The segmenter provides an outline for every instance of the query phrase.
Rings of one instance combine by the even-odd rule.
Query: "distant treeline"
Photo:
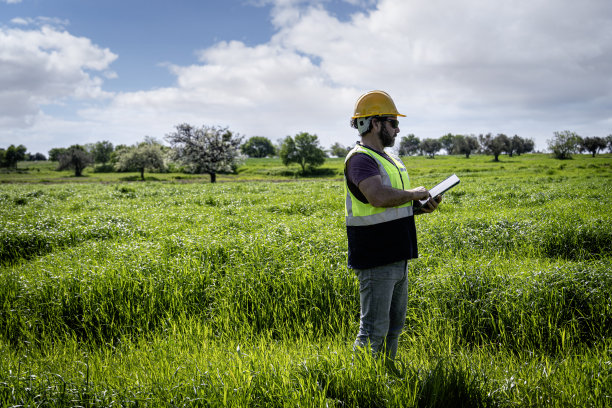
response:
[[[321,148],[317,136],[304,132],[281,139],[275,145],[270,139],[263,136],[254,136],[244,141],[244,137],[231,131],[227,128],[203,126],[199,128],[186,124],[176,125],[176,131],[165,135],[170,146],[146,135],[144,141],[133,145],[114,145],[108,141],[49,149],[48,160],[58,162],[58,170],[72,169],[79,177],[85,167],[94,165],[94,172],[129,171],[139,171],[143,180],[145,170],[210,174],[213,182],[217,173],[234,172],[243,157],[258,158],[280,156],[284,164],[298,163],[304,172],[322,164],[325,157],[344,157],[351,148],[336,142],[327,150]],[[492,155],[494,161],[498,161],[501,154],[512,156],[534,151],[535,144],[532,139],[500,133],[496,134],[465,135],[449,133],[441,137],[420,139],[413,134],[401,137],[396,149],[399,156],[426,155],[433,158],[443,150],[446,154],[463,155],[468,159],[472,153]],[[612,134],[605,137],[583,137],[568,130],[553,133],[553,138],[548,140],[548,149],[559,159],[571,158],[571,154],[588,152],[594,156],[605,150],[612,152]],[[29,153],[24,145],[11,145],[5,149],[0,147],[0,167],[16,169],[18,161],[45,161],[47,157],[41,153]]]

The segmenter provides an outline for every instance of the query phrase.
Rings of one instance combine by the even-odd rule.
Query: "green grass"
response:
[[[540,154],[491,161],[490,157],[405,158],[413,186],[430,186],[450,173],[458,173],[462,183],[448,194],[438,212],[416,218],[421,258],[410,263],[408,313],[398,355],[405,376],[398,378],[378,362],[354,357],[350,348],[357,330],[359,310],[358,283],[346,263],[341,160],[331,161],[328,169],[305,180],[294,180],[295,174],[282,174],[278,160],[268,159],[247,163],[232,182],[209,183],[207,177],[188,184],[169,175],[145,182],[123,182],[118,174],[41,182],[53,174],[2,174],[0,196],[0,399],[2,406],[326,406],[510,406],[612,406],[612,254],[612,161],[609,156],[558,161]]]
[[[0,183],[73,183],[112,182],[132,182],[141,181],[140,172],[100,172],[96,170],[100,165],[85,168],[81,177],[74,177],[74,171],[69,170],[57,171],[57,162],[20,162],[16,170],[0,169]],[[295,163],[289,166],[283,165],[279,158],[248,158],[237,169],[233,174],[217,174],[217,182],[246,181],[286,180],[305,179],[342,178],[343,159],[333,158],[328,160],[320,167],[301,174],[301,167]],[[210,176],[206,174],[200,174],[145,172],[145,181],[170,182],[209,182]]]
[[[406,165],[412,178],[417,171],[420,180],[435,182],[442,176],[452,173],[457,173],[468,179],[474,179],[480,176],[505,178],[507,177],[528,179],[535,176],[539,177],[543,175],[549,176],[551,180],[558,179],[565,175],[580,174],[586,177],[594,177],[602,172],[610,173],[612,154],[603,154],[593,158],[588,155],[575,155],[573,160],[555,160],[544,154],[530,154],[515,157],[500,156],[500,162],[493,162],[491,156],[475,155],[468,158],[457,156],[436,156],[435,160],[420,156],[405,158]],[[235,174],[220,174],[216,177],[219,182],[242,181],[270,181],[304,179],[342,179],[344,159],[337,158],[327,159],[324,165],[304,175],[300,174],[300,167],[295,164],[287,167],[282,164],[279,158],[248,158],[237,170]],[[17,171],[9,172],[5,170],[0,172],[0,183],[52,183],[133,182],[140,181],[140,173],[95,172],[95,167],[86,167],[82,177],[74,177],[74,172],[68,170],[56,172],[57,162],[19,162]],[[211,178],[207,175],[195,175],[180,173],[153,173],[145,172],[145,177],[148,181],[169,182],[208,182]]]

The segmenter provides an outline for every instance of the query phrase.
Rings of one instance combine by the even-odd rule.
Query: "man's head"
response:
[[[405,117],[405,115],[399,113],[391,97],[384,91],[377,90],[368,92],[360,97],[355,104],[354,114],[351,119],[351,126],[358,129],[360,135],[363,136],[371,132],[376,132],[379,136],[383,146],[388,147],[394,144],[395,137],[399,131],[397,118],[398,116]]]
[[[372,118],[372,131],[377,132],[381,142],[384,147],[390,147],[394,145],[396,136],[399,132],[399,123],[396,116],[378,116]]]

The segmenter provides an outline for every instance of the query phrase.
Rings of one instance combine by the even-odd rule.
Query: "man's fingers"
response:
[[[432,212],[437,208],[438,204],[441,200],[441,196],[439,195],[434,198],[430,198],[422,207],[424,212],[428,213]]]

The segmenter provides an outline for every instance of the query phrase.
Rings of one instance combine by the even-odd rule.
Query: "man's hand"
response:
[[[434,198],[430,197],[428,201],[421,207],[418,209],[423,213],[430,213],[434,211],[438,206],[438,204],[442,201],[442,197],[443,196],[439,195]]]
[[[418,187],[407,191],[413,194],[413,201],[416,200],[421,200],[425,199],[429,197],[429,193],[427,189],[422,186]]]

